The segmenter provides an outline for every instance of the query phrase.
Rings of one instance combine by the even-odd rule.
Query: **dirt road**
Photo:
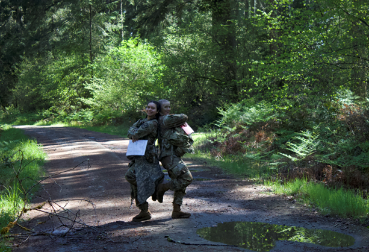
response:
[[[331,230],[350,235],[355,238],[355,244],[347,248],[333,248],[303,243],[284,241],[278,241],[272,251],[369,251],[369,230],[361,226],[353,224],[346,220],[323,216],[281,196],[274,195],[266,188],[254,185],[251,181],[238,179],[223,173],[218,169],[201,162],[192,160],[189,155],[185,160],[193,174],[195,180],[188,188],[183,210],[192,213],[191,219],[171,219],[172,202],[173,192],[166,193],[163,204],[149,200],[150,208],[153,218],[143,223],[132,223],[130,219],[140,211],[136,207],[130,208],[130,195],[129,184],[123,179],[129,162],[125,156],[128,140],[120,137],[73,128],[56,127],[16,126],[35,139],[43,147],[48,156],[45,168],[47,175],[53,175],[81,164],[76,168],[43,182],[41,191],[34,198],[33,207],[50,199],[64,209],[60,209],[55,203],[54,207],[60,218],[36,211],[27,212],[29,220],[22,223],[25,227],[32,228],[36,233],[28,238],[24,236],[13,241],[17,246],[13,251],[249,251],[242,248],[227,246],[201,238],[196,232],[199,228],[215,226],[220,223],[235,221],[248,221]],[[46,204],[42,209],[51,212],[55,210]],[[13,229],[13,233],[28,233],[19,228]],[[172,239],[186,244],[168,242],[166,235]],[[70,230],[70,224],[74,220],[78,221]]]

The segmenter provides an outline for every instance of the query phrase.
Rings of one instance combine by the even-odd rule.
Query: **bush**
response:
[[[120,47],[111,49],[107,54],[96,59],[93,65],[94,73],[94,77],[85,86],[90,92],[93,97],[81,100],[93,110],[93,118],[101,122],[109,122],[125,116],[137,116],[140,110],[145,107],[146,102],[162,95],[161,81],[160,72],[163,67],[160,61],[161,56],[152,46],[138,39],[132,39],[123,42]]]
[[[285,99],[272,104],[266,101],[256,102],[252,99],[242,101],[219,110],[222,117],[215,125],[220,128],[208,135],[207,141],[202,140],[202,144],[197,146],[198,150],[207,149],[212,156],[226,160],[230,157],[237,160],[243,159],[245,164],[244,169],[250,169],[256,165],[269,166],[283,180],[306,177],[310,179],[324,181],[331,186],[344,186],[365,189],[369,189],[369,111],[367,102],[360,102],[350,91],[342,90],[330,98],[313,96],[314,95],[297,96],[295,101]]]

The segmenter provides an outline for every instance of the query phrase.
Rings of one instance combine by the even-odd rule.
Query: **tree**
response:
[[[97,57],[93,65],[94,72],[94,76],[90,82],[85,84],[86,88],[91,92],[92,97],[87,99],[82,100],[91,107],[95,114],[99,119],[105,121],[123,114],[135,113],[143,108],[146,102],[153,99],[158,99],[159,95],[165,93],[165,89],[162,85],[161,80],[161,72],[164,67],[160,62],[161,55],[150,45],[137,39],[131,39],[124,42],[119,47],[110,49],[107,54]]]
[[[24,110],[44,109],[53,106],[66,106],[67,110],[71,107],[79,106],[78,98],[90,96],[88,92],[83,85],[94,73],[87,67],[99,53],[103,53],[110,46],[115,46],[121,41],[120,30],[122,26],[119,13],[120,9],[117,1],[112,2],[92,1],[63,0],[58,1],[38,1],[34,3],[29,1],[9,2],[1,2],[4,7],[1,16],[5,23],[0,29],[4,30],[2,42],[2,62],[4,67],[2,70],[1,81],[7,85],[1,85],[6,92],[2,92],[1,100],[4,106],[12,104]],[[21,10],[14,18],[12,10]],[[21,41],[17,41],[20,36]]]

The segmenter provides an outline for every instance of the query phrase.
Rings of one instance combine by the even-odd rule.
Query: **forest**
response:
[[[118,0],[1,0],[0,7],[0,118],[3,122],[29,123],[74,122],[87,125],[119,125],[128,124],[140,117],[146,102],[150,100],[166,99],[171,101],[172,112],[188,114],[190,125],[199,132],[206,132],[197,138],[196,153],[207,153],[215,159],[230,163],[243,174],[263,176],[280,181],[298,178],[319,181],[327,185],[352,188],[366,199],[369,185],[369,104],[367,87],[369,75],[369,3],[361,0]],[[243,166],[249,164],[247,172]]]

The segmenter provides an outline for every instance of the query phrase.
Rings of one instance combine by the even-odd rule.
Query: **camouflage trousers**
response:
[[[156,189],[159,184],[163,181],[164,175],[161,169],[157,160],[153,164],[146,161],[145,157],[138,157],[130,163],[129,168],[125,175],[126,180],[130,183],[131,189],[131,198],[136,200],[136,206],[140,207],[140,205],[146,203],[146,199],[152,195],[156,195]]]
[[[192,175],[188,168],[185,164],[182,159],[174,155],[170,156],[167,156],[161,159],[162,166],[168,171],[168,174],[171,180],[170,190],[174,191],[174,198],[173,203],[180,205],[182,205],[183,201],[183,197],[187,194],[185,193],[187,185],[190,185],[193,179]]]

